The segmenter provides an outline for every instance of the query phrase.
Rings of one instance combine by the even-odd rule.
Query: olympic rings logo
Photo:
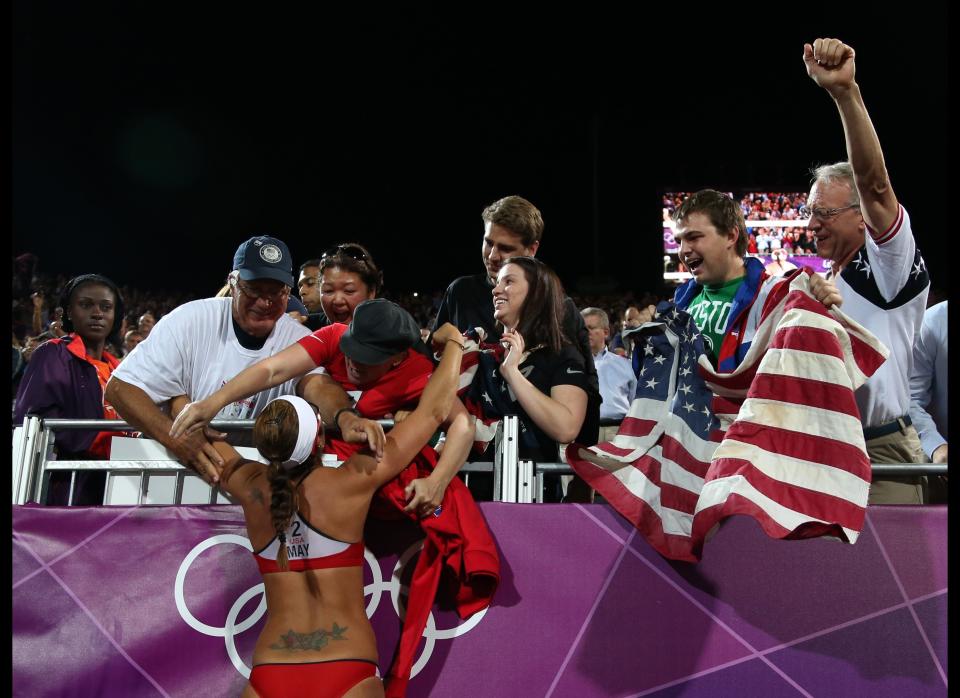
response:
[[[246,537],[232,534],[221,534],[209,538],[196,545],[186,556],[179,567],[175,580],[174,595],[177,609],[185,623],[198,632],[213,637],[223,637],[227,654],[233,665],[244,678],[249,678],[251,670],[240,657],[236,648],[235,637],[254,626],[266,612],[266,599],[262,582],[252,587],[239,596],[230,609],[222,627],[210,626],[198,620],[189,610],[184,595],[184,584],[187,573],[195,560],[205,551],[219,544],[236,544],[253,553],[252,545]],[[367,617],[371,618],[379,606],[384,592],[389,591],[395,613],[402,619],[406,609],[401,610],[400,591],[408,592],[408,588],[400,583],[406,566],[414,555],[422,549],[422,539],[408,547],[398,559],[390,578],[385,580],[378,559],[366,548],[363,557],[371,570],[374,581],[364,587],[364,595],[371,597],[365,610]],[[487,612],[485,608],[472,615],[464,624],[446,629],[438,629],[431,610],[422,636],[426,639],[422,653],[412,667],[411,678],[417,675],[431,658],[437,640],[449,640],[465,634],[478,625]],[[238,623],[238,617],[242,608],[259,594],[260,601],[256,609],[245,619]]]

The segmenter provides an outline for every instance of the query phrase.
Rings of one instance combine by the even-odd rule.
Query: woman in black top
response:
[[[559,278],[548,266],[533,257],[511,257],[500,269],[493,292],[494,318],[504,327],[500,343],[505,351],[497,367],[492,370],[487,360],[482,360],[478,378],[471,387],[471,397],[493,415],[517,414],[520,419],[519,454],[521,458],[544,462],[557,462],[559,458],[558,444],[578,440],[580,435],[591,429],[595,442],[600,399],[590,388],[583,356],[562,330],[564,294]],[[545,499],[559,500],[557,485],[547,488]]]

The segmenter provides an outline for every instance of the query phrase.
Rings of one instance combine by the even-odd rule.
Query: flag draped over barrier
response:
[[[731,374],[716,374],[705,354],[702,338],[688,313],[663,305],[655,321],[644,326],[635,399],[614,440],[588,448],[575,443],[567,447],[566,458],[576,472],[629,520],[663,556],[697,562],[710,532],[723,519],[736,513],[754,517],[769,536],[776,538],[805,538],[828,535],[853,544],[862,529],[870,481],[870,467],[853,392],[886,360],[887,349],[869,332],[838,310],[827,310],[809,294],[809,272],[800,272],[774,288],[766,299],[757,332],[742,364]]]

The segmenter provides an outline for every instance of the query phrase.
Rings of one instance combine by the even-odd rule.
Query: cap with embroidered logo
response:
[[[292,259],[287,245],[283,241],[270,236],[262,235],[251,238],[240,245],[234,256],[233,269],[238,270],[241,279],[248,281],[259,279],[271,279],[279,281],[292,288],[295,282],[292,273]]]

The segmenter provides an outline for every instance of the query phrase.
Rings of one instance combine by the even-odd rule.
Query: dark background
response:
[[[909,210],[935,284],[945,279],[945,237],[955,210],[947,196],[947,10],[910,3],[893,12],[809,6],[695,9],[675,2],[657,11],[623,14],[584,10],[528,12],[484,6],[469,17],[360,7],[349,17],[325,8],[305,14],[277,9],[172,9],[168,4],[47,5],[16,0],[13,7],[12,252],[35,251],[47,273],[98,271],[137,288],[177,289],[211,296],[220,286],[240,241],[267,232],[287,241],[297,264],[341,241],[364,241],[385,271],[388,290],[438,290],[459,274],[480,272],[481,209],[500,196],[519,193],[540,207],[547,225],[539,256],[556,268],[571,291],[599,273],[614,278],[622,290],[653,290],[662,272],[660,191],[703,188],[806,191],[809,166],[846,158],[840,120],[829,96],[805,77],[801,46],[819,36],[839,36],[857,49],[858,81],[879,134],[895,190]]]

